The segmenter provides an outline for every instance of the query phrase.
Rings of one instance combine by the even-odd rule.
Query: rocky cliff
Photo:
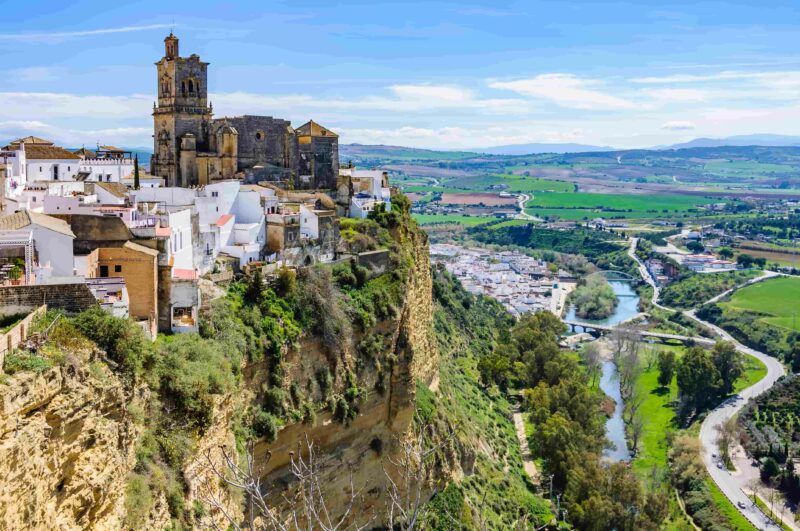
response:
[[[63,346],[53,366],[44,370],[19,370],[12,375],[0,373],[0,528],[9,529],[163,529],[175,525],[175,506],[181,507],[181,526],[201,528],[213,522],[225,524],[222,513],[205,502],[213,496],[230,515],[241,516],[241,493],[223,486],[208,467],[209,460],[222,468],[222,450],[241,455],[241,417],[262,400],[270,362],[244,363],[236,390],[215,398],[211,424],[193,432],[190,450],[165,478],[142,465],[142,437],[154,422],[147,412],[157,409],[169,417],[172,406],[140,379],[134,384],[91,343]],[[380,509],[385,502],[383,465],[410,429],[417,381],[429,384],[437,378],[438,356],[433,330],[430,269],[426,235],[411,223],[402,223],[390,229],[395,248],[403,263],[403,275],[397,275],[404,295],[393,316],[356,331],[335,359],[319,337],[306,331],[295,344],[283,348],[284,388],[301,385],[318,406],[314,420],[287,419],[274,440],[258,439],[254,451],[259,470],[280,505],[281,489],[291,487],[287,466],[290,454],[306,439],[313,441],[323,462],[325,493],[331,512],[340,511],[347,498],[349,477],[362,493],[363,510]],[[325,396],[314,381],[321,368],[333,371],[333,392],[344,393],[347,385],[356,385],[360,391],[357,413],[343,420],[325,405]],[[155,487],[179,477],[179,496],[165,488],[140,491],[131,478],[147,474]],[[131,519],[133,494],[147,498],[144,512]],[[362,344],[368,339],[380,346],[367,357]],[[356,374],[356,383],[347,380],[347,374]]]

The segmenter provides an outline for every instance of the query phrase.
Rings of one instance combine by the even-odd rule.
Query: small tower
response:
[[[179,39],[171,32],[164,40],[165,46],[165,55],[168,60],[173,60],[177,57],[179,57]]]

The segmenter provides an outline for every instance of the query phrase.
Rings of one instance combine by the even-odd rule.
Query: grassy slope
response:
[[[434,286],[436,298],[435,325],[440,354],[440,380],[437,395],[429,397],[433,414],[438,421],[454,428],[461,456],[474,455],[475,461],[473,472],[458,483],[473,513],[473,520],[477,520],[477,511],[481,511],[489,529],[512,529],[521,507],[529,514],[538,515],[538,522],[548,521],[551,517],[547,502],[535,493],[523,469],[519,444],[511,417],[509,404],[499,393],[489,394],[482,389],[478,382],[477,362],[480,356],[491,351],[497,334],[510,327],[511,321],[500,305],[488,299],[469,294],[447,275],[436,272]]]
[[[790,277],[771,279],[739,290],[732,295],[730,301],[720,304],[736,308],[754,311],[771,315],[770,317],[764,317],[763,320],[773,325],[800,331],[800,325],[795,317],[797,312],[800,308],[798,304],[800,300],[800,278]]]

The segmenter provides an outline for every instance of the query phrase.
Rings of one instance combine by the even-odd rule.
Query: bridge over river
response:
[[[700,337],[647,331],[645,330],[637,330],[636,333],[643,337],[652,338],[664,342],[671,340],[681,342],[711,347],[715,344],[714,340]],[[572,331],[576,331],[580,328],[585,332],[593,331],[599,335],[603,335],[611,333],[619,328],[620,324],[614,325],[603,325],[567,320],[563,320],[564,324],[568,325]]]

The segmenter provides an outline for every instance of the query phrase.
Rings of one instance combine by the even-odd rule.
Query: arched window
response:
[[[182,93],[185,95],[186,93],[186,82],[184,81],[181,82]]]
[[[188,83],[188,89],[190,94],[194,93],[194,84],[192,80],[189,80]]]

